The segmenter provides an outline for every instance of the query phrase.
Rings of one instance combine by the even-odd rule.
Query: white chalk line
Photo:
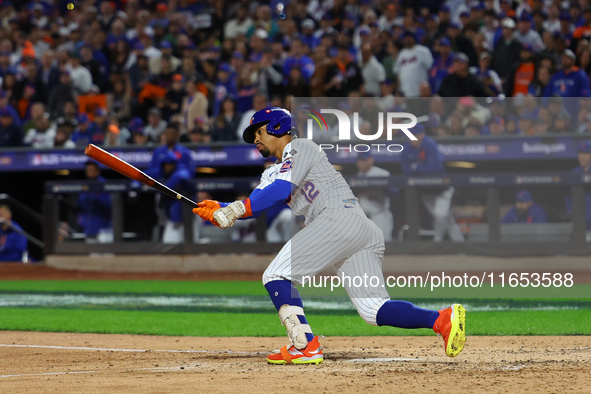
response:
[[[183,366],[167,367],[147,368],[125,369],[91,370],[93,371],[65,371],[41,373],[22,374],[0,375],[0,379],[4,378],[27,377],[77,374],[110,373],[124,373],[144,371],[151,373],[183,372],[189,370],[203,368],[212,369],[212,364],[205,363],[192,366]],[[222,370],[221,372],[246,373],[277,371],[278,372],[294,372],[301,373],[322,371],[332,373],[336,372],[349,373],[356,373],[365,371],[357,368],[335,368],[331,366],[327,368],[322,364],[317,366],[307,367],[296,365],[289,366],[269,365],[263,368],[233,369],[226,371]],[[416,358],[411,360],[418,361]]]
[[[411,358],[361,358],[359,359],[355,359],[345,360],[348,362],[358,362],[362,363],[363,362],[367,363],[374,362],[422,362],[427,361],[427,359]]]
[[[115,352],[131,352],[142,353],[153,352],[170,353],[233,354],[261,355],[261,352],[228,351],[210,350],[160,350],[109,348],[66,346],[42,345],[6,344],[0,344],[0,347],[23,348],[36,348],[66,350],[108,351]],[[29,374],[0,375],[0,378],[43,376],[57,375],[80,374],[111,372],[119,372],[121,373],[139,371],[158,372],[183,371],[208,366],[203,364],[197,364],[194,366],[186,366],[130,369],[118,370],[69,371],[63,372],[53,372]],[[342,360],[346,362],[361,363],[400,362],[423,362],[427,359],[409,358],[363,358],[359,359]],[[268,370],[267,368],[251,368],[242,370],[232,369],[233,372],[257,372]],[[357,372],[357,369],[343,368],[330,368],[330,372]],[[296,371],[300,372],[317,370],[322,367],[303,368],[299,365]],[[279,366],[270,366],[271,370],[277,370]],[[291,371],[293,369],[289,366],[287,370]]]
[[[146,352],[179,353],[190,353],[213,354],[235,354],[258,355],[262,353],[256,352],[236,351],[228,350],[224,351],[220,350],[159,350],[137,349],[104,348],[90,347],[63,346],[43,345],[31,345],[9,344],[0,344],[0,347],[27,348],[45,348],[50,349],[73,350],[105,351],[118,352],[137,352],[141,353]]]
[[[20,293],[3,293],[0,302],[0,307],[71,308],[84,308],[88,305],[96,305],[101,307],[122,308],[134,308],[138,306],[157,308],[239,308],[244,310],[265,309],[272,308],[266,296],[216,296],[194,295],[147,295],[137,294],[133,295],[117,294],[54,294],[50,292],[45,292],[40,294]],[[471,312],[536,310],[537,311],[566,310],[578,310],[580,306],[556,305],[541,305],[519,306],[472,305],[468,303],[463,305]],[[312,298],[305,301],[307,309],[342,311],[354,311],[355,307],[347,298]],[[441,308],[441,302],[425,300],[414,304],[421,308],[437,310]]]
[[[25,374],[4,375],[0,375],[0,378],[24,377],[35,376],[57,375],[76,374],[100,373],[103,371],[69,371],[67,372],[55,372],[47,373]]]

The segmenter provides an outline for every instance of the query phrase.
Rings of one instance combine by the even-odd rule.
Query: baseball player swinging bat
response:
[[[272,107],[255,112],[243,134],[243,141],[254,145],[263,157],[274,157],[278,161],[263,172],[260,183],[247,199],[228,202],[209,200],[201,201],[193,211],[203,219],[224,228],[230,227],[239,219],[255,217],[266,210],[279,206],[289,206],[294,214],[304,216],[306,225],[287,242],[263,274],[263,281],[291,342],[266,358],[269,364],[319,364],[325,359],[318,336],[315,336],[305,314],[303,302],[294,284],[302,284],[326,268],[333,268],[339,276],[376,278],[378,284],[357,286],[343,279],[343,285],[359,314],[368,324],[407,328],[429,328],[443,337],[445,353],[453,358],[462,351],[465,343],[465,308],[458,303],[441,310],[424,309],[402,300],[391,300],[386,288],[382,265],[385,244],[382,230],[365,215],[350,187],[329,161],[326,155],[314,141],[297,137],[298,133],[297,125],[290,112],[284,108]]]
[[[85,150],[85,155],[86,155],[110,168],[131,179],[135,180],[155,189],[194,208],[198,207],[197,203],[191,200],[154,179],[130,164],[97,146],[90,143]]]

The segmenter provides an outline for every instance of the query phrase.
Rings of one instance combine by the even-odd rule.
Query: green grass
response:
[[[128,281],[38,281],[16,280],[14,281],[0,281],[0,291],[45,292],[99,293],[168,294],[222,295],[227,296],[245,295],[254,296],[266,296],[267,292],[260,281]],[[508,286],[502,288],[498,285],[493,288],[488,287],[478,288],[443,288],[432,292],[428,289],[409,287],[401,289],[397,288],[390,288],[389,292],[392,298],[399,299],[419,299],[423,298],[440,299],[502,299],[572,299],[591,302],[591,284],[585,285],[578,284],[570,288],[512,288]],[[328,288],[300,288],[300,293],[305,297],[347,297],[345,290],[341,287],[332,291]]]
[[[259,281],[238,282],[152,281],[0,281],[0,301],[9,294],[43,296],[43,294],[99,294],[103,297],[114,295],[163,295],[244,296],[244,304],[232,306],[225,309],[218,306],[209,308],[176,308],[164,304],[156,310],[133,304],[116,308],[115,304],[91,305],[77,304],[69,306],[30,304],[26,307],[16,308],[7,303],[7,307],[0,307],[0,330],[143,334],[155,335],[206,336],[285,336],[270,300],[266,308],[267,295],[265,289]],[[486,299],[482,293],[480,299],[455,298],[472,305],[491,306],[491,311],[468,312],[467,326],[469,335],[591,335],[591,303],[589,299],[553,298],[543,300],[516,300]],[[353,311],[338,310],[328,311],[310,309],[308,315],[309,321],[316,333],[333,336],[424,335],[433,335],[430,329],[410,330],[369,326]],[[419,293],[393,288],[393,297],[428,303],[446,305],[448,301],[415,297]],[[243,308],[258,299],[263,304],[256,309]],[[555,310],[527,310],[538,306],[538,301],[541,306],[553,307]],[[506,310],[500,311],[494,310],[496,306],[501,306]]]
[[[63,332],[106,333],[189,336],[285,336],[285,331],[274,314],[201,313],[151,312],[117,311],[99,311],[52,309],[24,309],[2,308],[0,318],[0,330]],[[591,335],[591,310],[562,311],[479,312],[467,313],[467,323],[468,335]],[[430,329],[406,330],[387,327],[377,327],[368,325],[358,316],[313,315],[309,314],[308,319],[316,333],[328,336],[384,336],[407,335],[434,335]]]
[[[261,281],[205,281],[201,282],[191,281],[95,281],[65,281],[57,280],[53,281],[21,280],[13,281],[0,281],[0,291],[29,291],[40,292],[49,291],[53,292],[124,293],[176,294],[219,295],[268,295]]]

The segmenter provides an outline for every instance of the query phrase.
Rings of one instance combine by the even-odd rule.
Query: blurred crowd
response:
[[[50,0],[0,1],[0,147],[30,146],[35,148],[76,147],[91,142],[108,146],[160,144],[167,124],[174,123],[179,129],[182,143],[240,142],[241,133],[255,111],[271,105],[290,108],[291,97],[381,97],[395,109],[397,99],[415,97],[433,98],[464,97],[464,104],[475,103],[489,111],[485,116],[466,117],[462,110],[454,107],[427,129],[431,135],[538,134],[557,132],[588,132],[591,128],[591,101],[584,99],[568,107],[562,98],[590,96],[589,77],[591,70],[591,5],[589,1],[527,0],[522,1],[500,0],[307,0],[270,1],[178,0]],[[512,96],[527,109],[494,113],[493,104],[501,102]],[[539,98],[535,107],[527,108],[528,98]],[[490,97],[482,105],[472,97]]]

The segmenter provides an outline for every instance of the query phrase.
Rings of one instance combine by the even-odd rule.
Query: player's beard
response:
[[[261,148],[259,150],[260,154],[264,157],[262,158],[268,158],[270,156],[270,152],[269,148],[263,145],[261,145]]]

